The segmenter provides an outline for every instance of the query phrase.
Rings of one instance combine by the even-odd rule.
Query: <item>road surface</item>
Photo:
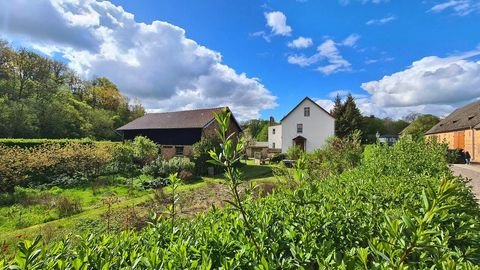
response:
[[[472,164],[470,165],[458,164],[454,164],[450,167],[455,175],[460,175],[468,178],[473,180],[469,183],[472,187],[472,190],[476,197],[478,202],[480,202],[480,165],[476,165]]]

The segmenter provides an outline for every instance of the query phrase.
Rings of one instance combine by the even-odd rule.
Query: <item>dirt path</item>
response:
[[[452,164],[451,168],[454,174],[468,178],[473,180],[469,183],[472,187],[472,192],[476,195],[477,201],[479,201],[480,203],[480,165],[474,165]]]

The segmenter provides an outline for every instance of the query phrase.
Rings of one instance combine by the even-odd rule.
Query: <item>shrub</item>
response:
[[[205,138],[198,142],[193,145],[192,153],[193,155],[193,160],[195,164],[195,173],[198,175],[206,175],[208,172],[208,167],[215,167],[218,171],[219,167],[207,162],[210,160],[210,155],[207,153],[212,149],[217,152],[219,151],[219,140],[216,138]]]
[[[287,154],[288,159],[295,160],[299,159],[303,153],[302,149],[300,149],[300,147],[296,145],[293,145],[288,148],[287,152],[286,156]]]
[[[113,159],[109,165],[111,171],[119,174],[123,176],[128,178],[136,176],[139,172],[140,167],[135,161],[135,150],[131,142],[125,142],[115,148],[113,155]]]
[[[310,176],[316,179],[322,179],[328,176],[340,174],[359,165],[362,157],[361,135],[357,132],[350,136],[343,138],[333,137],[328,139],[327,145],[322,148],[316,150],[312,153],[306,155],[306,166]]]
[[[149,175],[155,178],[162,177],[160,178],[165,178],[172,174],[184,172],[193,172],[195,168],[195,163],[191,162],[189,158],[185,157],[175,157],[169,160],[165,160],[160,157],[158,157],[155,161],[148,165],[144,167],[143,172],[148,175]]]
[[[133,139],[132,145],[134,156],[139,164],[139,165],[143,167],[144,165],[148,164],[154,160],[158,155],[158,146],[151,140],[146,137],[140,136],[138,136]]]
[[[181,170],[181,171],[178,176],[182,181],[186,183],[190,182],[193,178],[193,176],[192,172],[185,170]]]
[[[107,144],[90,144],[68,143],[63,145],[59,144],[44,144],[28,148],[12,147],[0,146],[0,192],[13,192],[16,185],[37,185],[49,183],[52,179],[63,175],[71,177],[78,174],[81,174],[90,179],[102,173],[112,158],[112,149],[115,145]]]
[[[61,196],[61,197],[55,199],[55,207],[58,211],[59,215],[60,218],[67,217],[77,213],[80,213],[82,210],[79,200],[73,199],[71,199],[65,196]]]
[[[94,141],[88,138],[80,139],[30,139],[4,138],[0,138],[0,146],[15,147],[26,148],[30,148],[40,146],[47,144],[51,144],[64,145],[71,143],[84,144],[93,144],[100,145],[98,144],[109,145],[114,145],[120,142],[102,141]]]
[[[282,153],[281,153],[279,154],[278,154],[272,157],[270,160],[272,163],[278,163],[287,158],[287,155]]]

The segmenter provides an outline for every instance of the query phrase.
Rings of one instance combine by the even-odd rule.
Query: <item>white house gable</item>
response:
[[[283,153],[287,152],[288,148],[295,144],[302,148],[308,152],[312,151],[323,146],[328,138],[334,135],[334,127],[335,121],[332,116],[309,98],[306,98],[286,116],[281,121],[281,148]]]

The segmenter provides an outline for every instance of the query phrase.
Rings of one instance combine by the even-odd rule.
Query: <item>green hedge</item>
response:
[[[71,236],[52,244],[44,244],[40,241],[20,243],[16,257],[2,263],[12,269],[362,269],[477,269],[480,264],[480,209],[465,182],[453,176],[445,160],[444,146],[408,140],[402,140],[393,147],[377,145],[368,148],[360,166],[336,176],[332,176],[320,181],[305,182],[295,190],[285,189],[259,200],[246,200],[245,207],[252,229],[246,228],[241,214],[231,209],[213,210],[192,220],[161,220],[140,232],[133,231],[98,233],[80,236]],[[250,240],[255,239],[256,247]]]
[[[69,143],[92,144],[115,144],[120,142],[104,141],[95,141],[87,138],[83,139],[28,139],[6,138],[0,138],[0,145],[9,147],[13,147],[28,148],[46,144],[58,144],[63,145]]]

